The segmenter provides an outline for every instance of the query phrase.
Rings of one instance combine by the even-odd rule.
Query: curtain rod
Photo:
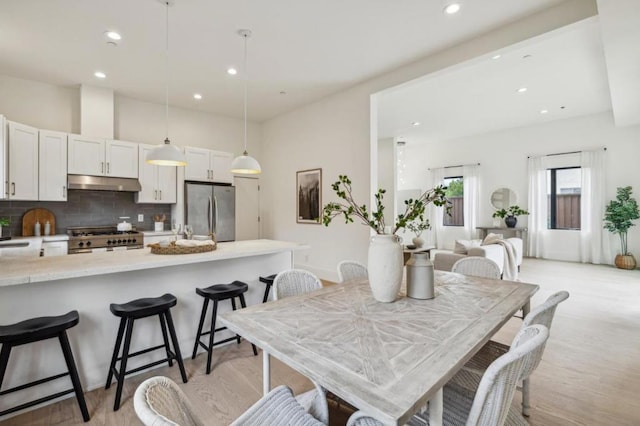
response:
[[[461,165],[456,165],[439,167],[437,168],[441,168],[445,169],[450,168],[454,168],[468,166],[480,165],[479,161],[478,163],[465,164]],[[429,171],[433,169],[438,169],[436,168],[428,168],[427,170]]]
[[[544,156],[548,157],[552,156],[565,155],[582,153],[583,151],[581,150],[579,151],[573,151],[569,152],[555,153],[544,155]],[[605,151],[608,149],[605,147],[603,149]],[[531,158],[531,156],[527,156],[527,158]]]

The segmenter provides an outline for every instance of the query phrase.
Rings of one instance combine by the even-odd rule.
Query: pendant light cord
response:
[[[166,31],[165,66],[165,78],[166,82],[165,93],[165,104],[166,126],[166,139],[165,143],[168,143],[169,139],[168,135],[169,133],[169,9],[170,5],[169,1],[166,1]]]
[[[247,39],[249,35],[245,33],[244,38],[244,68],[245,73],[244,88],[244,154],[246,157],[247,153],[247,94],[248,74],[248,70],[247,47]]]

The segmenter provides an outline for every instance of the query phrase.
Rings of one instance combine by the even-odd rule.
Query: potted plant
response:
[[[510,228],[514,228],[517,223],[517,217],[523,215],[528,215],[529,212],[521,208],[517,205],[512,205],[506,210],[503,208],[493,213],[492,217],[496,218],[500,218],[504,219],[506,226]]]
[[[388,224],[385,220],[383,200],[386,191],[379,188],[375,195],[375,210],[368,211],[366,204],[359,204],[354,200],[352,192],[352,183],[349,177],[341,174],[332,187],[341,202],[330,202],[323,207],[323,225],[328,226],[335,217],[340,216],[344,217],[346,223],[352,223],[355,217],[375,231],[376,235],[371,238],[368,253],[368,263],[369,281],[374,298],[381,302],[394,302],[402,281],[402,272],[404,263],[403,254],[403,249],[396,234],[398,230],[405,228],[410,223],[423,216],[427,205],[432,203],[437,206],[446,206],[449,212],[450,204],[445,195],[445,188],[440,186],[426,191],[416,199],[405,200],[405,210],[395,220]]]
[[[625,187],[618,187],[617,190],[616,200],[612,200],[606,207],[605,215],[604,228],[613,233],[619,235],[621,252],[615,257],[615,264],[618,268],[625,269],[635,269],[637,264],[633,255],[628,252],[627,237],[628,229],[634,225],[633,221],[640,218],[640,214],[637,201],[631,197],[632,187],[629,186]]]
[[[9,226],[10,224],[9,218],[0,218],[0,239],[2,236],[2,227],[5,226]]]
[[[421,215],[415,220],[407,224],[407,228],[415,234],[415,236],[412,240],[413,244],[418,248],[424,244],[424,240],[421,237],[422,232],[431,228],[431,226],[428,219],[426,219]]]

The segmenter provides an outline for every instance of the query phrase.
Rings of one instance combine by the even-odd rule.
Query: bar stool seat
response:
[[[109,389],[113,378],[117,379],[117,385],[114,406],[114,411],[119,410],[121,397],[125,376],[166,362],[172,367],[174,359],[178,364],[183,382],[188,382],[170,310],[178,302],[174,295],[168,293],[159,297],[138,299],[122,304],[110,304],[110,310],[116,316],[121,318],[115,345],[108,373],[105,389]],[[152,347],[132,353],[130,353],[131,340],[134,322],[133,321],[157,315],[159,318],[164,344]],[[128,370],[127,365],[129,359],[159,349],[164,349],[166,357],[162,359]],[[119,370],[115,365],[120,361]],[[170,335],[173,351],[169,342]],[[121,346],[123,353],[119,357]]]
[[[242,308],[246,308],[246,303],[244,297],[244,293],[249,289],[246,283],[236,280],[229,284],[217,284],[204,288],[196,288],[196,293],[204,298],[204,301],[197,332],[192,355],[192,359],[195,359],[199,346],[207,351],[207,355],[206,374],[210,374],[213,347],[234,340],[240,345],[242,338],[238,335],[214,343],[215,333],[227,329],[227,327],[222,327],[216,328],[217,310],[219,301],[230,300],[232,305],[232,309],[236,311],[236,304],[235,297],[239,299]],[[210,299],[213,303],[210,330],[203,333],[204,323]],[[200,341],[201,336],[209,335],[208,345]],[[254,355],[257,355],[257,348],[252,344]]]
[[[79,315],[77,311],[73,310],[64,315],[33,318],[9,325],[0,326],[0,342],[2,346],[0,353],[0,390],[5,375],[11,351],[13,347],[58,337],[67,367],[67,372],[55,375],[11,388],[0,392],[0,396],[61,378],[66,376],[70,376],[73,388],[18,405],[0,412],[0,416],[22,410],[62,396],[74,392],[85,423],[90,420],[81,384],[66,331],[79,323]]]
[[[119,317],[142,318],[159,314],[176,305],[177,301],[176,297],[170,294],[165,294],[161,296],[153,298],[143,298],[120,304],[110,304],[110,309],[113,314]]]
[[[261,276],[259,277],[259,281],[264,283],[267,285],[266,286],[263,298],[263,303],[266,303],[268,299],[270,289],[272,288],[275,279],[277,275],[278,274],[273,274],[265,277]]]

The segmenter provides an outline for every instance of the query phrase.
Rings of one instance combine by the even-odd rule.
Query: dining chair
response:
[[[474,391],[478,388],[482,374],[493,361],[506,353],[510,350],[510,346],[491,340],[483,346],[463,368],[453,377],[451,381]],[[520,328],[521,330],[529,326],[536,325],[542,325],[546,327],[550,330],[557,306],[569,297],[569,293],[565,291],[560,291],[550,296],[544,303],[533,308],[530,312],[524,319]],[[529,417],[530,405],[530,380],[527,375],[523,380],[521,389],[522,393],[522,414]],[[536,359],[536,367],[540,360]]]
[[[345,260],[340,262],[337,267],[339,279],[342,284],[349,281],[357,281],[361,280],[368,279],[368,271],[366,266],[356,261]]]
[[[549,335],[548,329],[542,325],[535,325],[521,329],[515,339],[510,351],[495,360],[489,367],[484,374],[475,393],[469,389],[453,384],[445,384],[443,399],[443,424],[449,426],[459,425],[476,426],[485,425],[500,426],[506,424],[522,424],[518,419],[511,418],[514,410],[510,410],[511,402],[518,382],[535,368],[535,360],[543,349]],[[381,426],[384,424],[359,410],[349,418],[347,426]],[[407,423],[411,425],[429,425],[429,415],[428,410],[415,416]]]
[[[283,299],[281,298],[307,293],[322,288],[322,284],[318,277],[309,271],[298,269],[291,269],[278,273],[273,283],[274,293],[274,300]]]
[[[204,423],[199,419],[187,397],[174,381],[166,377],[156,376],[146,380],[139,385],[134,395],[134,407],[136,414],[141,422],[146,426],[172,426],[176,425],[185,426],[204,426]]]
[[[328,407],[325,399],[326,416],[322,417],[322,420],[317,417],[317,413],[309,413],[296,397],[294,397],[290,388],[286,386],[282,385],[275,388],[259,400],[229,426],[280,426],[284,425],[293,426],[324,426],[328,424]]]
[[[496,279],[501,279],[500,267],[492,260],[487,258],[475,256],[470,256],[456,261],[452,267],[451,272],[459,273],[465,275],[473,276]]]

